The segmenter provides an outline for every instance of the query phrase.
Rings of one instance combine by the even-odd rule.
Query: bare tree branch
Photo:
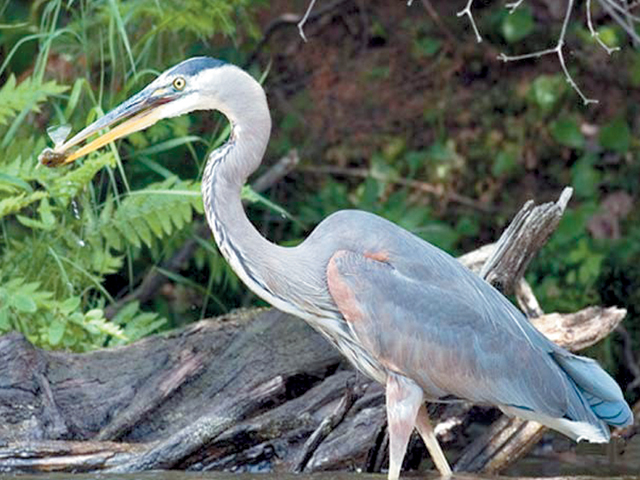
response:
[[[523,55],[511,56],[502,53],[497,57],[504,62],[521,60],[533,58],[538,58],[546,55],[553,54],[557,55],[562,69],[565,75],[566,80],[582,99],[585,105],[598,103],[598,100],[587,97],[581,90],[570,74],[566,65],[563,50],[568,25],[570,21],[572,11],[574,4],[574,0],[568,0],[566,12],[561,32],[555,47],[550,49],[542,50]]]
[[[299,33],[302,39],[306,42],[308,41],[303,29],[305,24],[307,21],[316,2],[316,0],[311,0],[305,13],[302,18],[299,22],[297,26],[298,26]]]
[[[591,0],[587,0],[586,5],[586,9],[587,25],[589,30],[591,34],[596,40],[605,50],[609,55],[616,51],[620,50],[620,47],[610,47],[604,43],[599,34],[593,27],[591,7]]]
[[[567,5],[561,31],[556,44],[553,48],[545,49],[522,55],[510,56],[502,53],[497,57],[504,62],[537,58],[548,55],[556,55],[567,81],[582,100],[585,105],[599,103],[597,99],[590,98],[581,90],[571,75],[567,67],[564,54],[565,38],[575,4],[575,0],[567,0]],[[637,46],[640,42],[640,35],[636,32],[634,24],[640,23],[640,16],[634,14],[630,11],[640,5],[638,1],[630,2],[626,0],[597,0],[600,5],[610,18],[623,28]],[[594,25],[592,14],[592,0],[586,0],[586,21],[590,34],[596,41],[609,55],[621,48],[618,47],[610,47],[602,40]],[[458,17],[468,16],[479,43],[482,39],[475,23],[472,11],[473,0],[468,0],[465,8],[457,13]],[[525,0],[514,0],[505,4],[511,15],[523,4]]]
[[[509,9],[509,13],[512,14],[515,12],[524,1],[525,0],[518,0],[511,3],[507,3],[506,6],[507,9]]]
[[[482,38],[480,34],[476,24],[471,10],[473,2],[473,0],[468,0],[466,7],[462,11],[457,12],[457,17],[461,17],[466,15],[468,17],[476,37],[477,42],[480,43],[482,42]]]

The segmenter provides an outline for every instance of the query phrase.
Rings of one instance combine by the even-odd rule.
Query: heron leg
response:
[[[421,403],[416,420],[416,427],[424,442],[437,469],[443,477],[449,477],[452,475],[452,471],[444,454],[440,446],[430,421],[428,415],[425,405]]]
[[[415,425],[418,411],[423,401],[423,393],[419,386],[408,378],[389,373],[386,385],[386,401],[389,437],[389,465],[388,480],[398,480],[409,439]]]

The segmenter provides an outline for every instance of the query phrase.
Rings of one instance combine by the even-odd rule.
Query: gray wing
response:
[[[432,264],[426,264],[420,260],[412,261],[403,256],[396,259],[391,251],[378,255],[366,255],[342,250],[332,257],[327,272],[329,289],[334,300],[353,332],[364,348],[387,368],[411,378],[423,388],[427,397],[435,399],[453,396],[477,402],[511,406],[561,418],[567,411],[572,386],[551,355],[555,347],[532,327],[517,309],[494,289],[448,256],[435,250],[422,252]]]

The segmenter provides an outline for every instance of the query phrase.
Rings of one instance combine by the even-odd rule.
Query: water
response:
[[[52,474],[4,476],[0,475],[0,479],[15,480],[386,480],[386,474],[369,474],[350,472],[338,472],[303,474],[298,475],[292,474],[246,474],[222,473],[200,473],[169,471],[160,471],[135,474],[118,475],[100,474]],[[466,474],[455,474],[451,480],[529,480],[536,477],[479,476]],[[401,475],[401,479],[412,480],[420,479],[431,480],[437,480],[442,478],[433,471],[423,474],[412,472]],[[557,477],[547,477],[551,480],[599,480],[604,477],[582,476],[561,476]],[[625,476],[605,477],[612,480],[640,480],[640,476],[627,475]]]
[[[519,461],[501,476],[466,474],[454,474],[451,480],[529,480],[533,479],[566,480],[600,480],[604,479],[623,480],[640,480],[640,435],[631,439],[624,447],[614,442],[608,445],[579,444],[577,449],[570,449],[561,453],[549,451],[546,457],[544,451],[537,455],[531,455]],[[386,480],[386,474],[377,474],[350,472],[332,472],[305,474],[212,472],[153,471],[133,474],[109,474],[103,473],[81,474],[55,473],[0,475],[0,480],[375,480]],[[421,472],[410,471],[401,475],[401,479],[409,480],[414,479],[437,480],[441,478],[435,471]]]

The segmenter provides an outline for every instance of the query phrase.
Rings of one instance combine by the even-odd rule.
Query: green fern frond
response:
[[[0,333],[16,330],[24,334],[30,341],[46,348],[67,348],[78,351],[96,348],[106,345],[109,340],[123,343],[131,340],[121,325],[107,321],[101,308],[94,308],[82,313],[82,299],[78,296],[72,296],[62,300],[56,298],[52,292],[45,290],[40,282],[30,282],[18,277],[0,283]],[[146,326],[146,331],[159,329],[157,316],[152,319],[142,316],[137,322]]]
[[[143,20],[155,26],[155,34],[157,35],[163,32],[176,32],[182,35],[186,33],[202,38],[207,38],[221,33],[229,37],[235,33],[239,24],[248,29],[251,34],[255,35],[259,33],[253,21],[246,12],[249,8],[254,7],[259,3],[255,0],[235,0],[231,2],[222,2],[218,0],[194,0],[187,2],[179,0],[166,0],[160,3],[131,2],[122,4],[123,15],[135,21]]]
[[[194,181],[181,181],[176,177],[172,177],[164,181],[150,185],[141,191],[131,193],[121,201],[120,205],[115,209],[113,199],[108,199],[100,215],[99,226],[100,233],[106,239],[109,246],[118,251],[122,251],[126,243],[139,248],[143,245],[151,247],[155,240],[171,235],[175,231],[181,229],[192,221],[194,211],[199,213],[203,212],[202,200],[199,192],[199,183]]]
[[[86,161],[81,167],[68,170],[66,174],[59,176],[53,178],[47,192],[42,190],[35,191],[31,193],[22,192],[12,196],[0,200],[0,218],[8,215],[17,213],[34,203],[39,201],[49,196],[55,199],[65,206],[83,189],[89,184],[98,171],[100,171],[106,165],[115,166],[115,158],[111,153],[107,153]],[[32,221],[22,217],[21,222],[28,226],[38,228],[38,226]]]
[[[115,157],[112,153],[108,152],[92,158],[79,167],[68,170],[66,174],[55,179],[49,187],[52,198],[58,200],[64,205],[68,205],[71,200],[78,195],[78,193],[88,185],[94,177],[103,167],[107,166],[114,167],[116,163]]]
[[[0,125],[6,125],[10,119],[25,109],[32,111],[39,112],[39,104],[47,100],[48,97],[60,94],[67,90],[67,86],[57,84],[54,80],[44,83],[40,83],[33,79],[33,77],[28,77],[19,84],[17,84],[16,77],[12,74],[4,85],[0,89]]]
[[[103,309],[93,309],[80,316],[71,316],[70,319],[82,328],[92,335],[99,336],[103,335],[117,338],[126,341],[128,339],[121,327],[105,319]]]
[[[0,218],[18,212],[24,208],[48,196],[48,193],[44,191],[37,191],[30,194],[23,193],[0,200]]]

